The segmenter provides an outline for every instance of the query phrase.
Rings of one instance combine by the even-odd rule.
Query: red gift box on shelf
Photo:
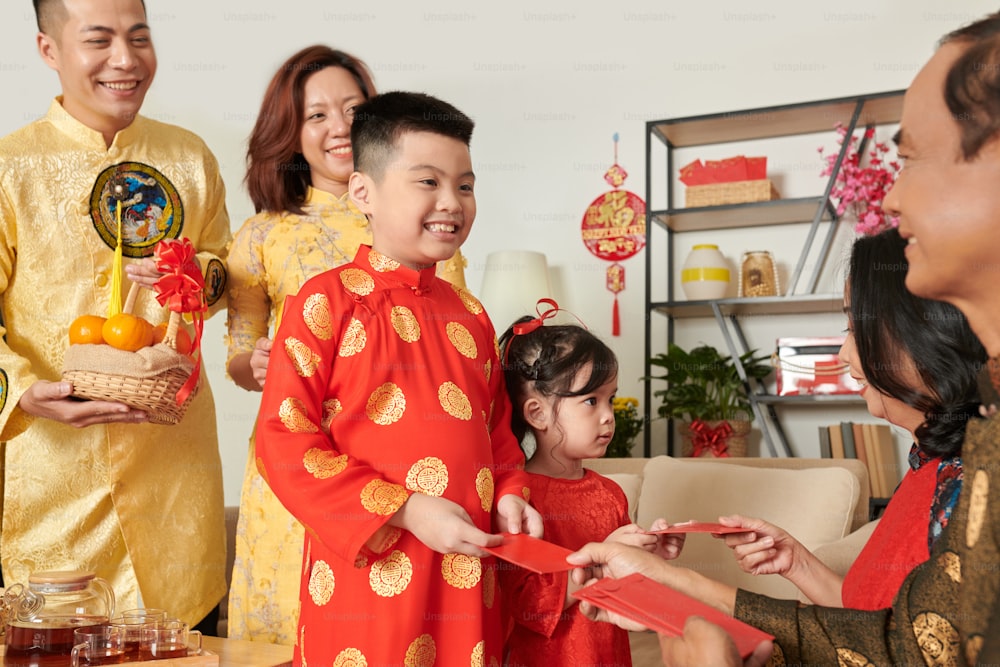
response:
[[[685,205],[691,207],[766,201],[779,198],[779,196],[771,181],[766,179],[766,157],[748,157],[740,155],[720,160],[702,162],[699,158],[680,169],[680,180],[687,186],[685,192]]]
[[[776,370],[777,395],[782,396],[835,394],[850,394],[860,392],[862,385],[849,374],[849,367],[838,359],[838,352],[845,340],[843,336],[836,337],[815,337],[779,338],[771,360]]]

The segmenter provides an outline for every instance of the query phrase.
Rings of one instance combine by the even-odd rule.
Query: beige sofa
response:
[[[715,521],[722,515],[735,513],[763,518],[787,530],[837,572],[845,573],[878,522],[868,522],[869,484],[865,464],[853,459],[756,458],[697,459],[660,456],[652,458],[597,459],[584,465],[615,480],[624,489],[635,522],[647,528],[659,516],[676,523],[690,519]],[[780,598],[802,598],[796,588],[780,576],[754,576],[742,572],[724,541],[699,533],[687,537],[682,555],[673,563],[694,569],[710,577],[744,589]],[[636,666],[661,665],[656,637],[650,633],[632,633],[633,662]]]

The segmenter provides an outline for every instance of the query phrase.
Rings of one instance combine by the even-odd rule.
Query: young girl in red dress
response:
[[[501,337],[501,358],[512,406],[512,428],[529,458],[524,469],[528,472],[531,504],[542,514],[545,540],[575,550],[592,541],[610,540],[640,546],[668,558],[676,558],[683,544],[682,535],[665,538],[647,534],[629,518],[626,496],[616,482],[583,467],[584,460],[602,457],[615,431],[612,401],[617,391],[618,364],[613,351],[585,328],[574,325],[541,325],[550,310],[537,318],[523,317]],[[572,593],[578,588],[565,573],[536,574],[515,566],[501,565],[500,583],[512,627],[506,648],[506,665],[576,666],[581,665],[631,665],[628,633],[612,624],[591,621],[577,611]],[[668,525],[659,518],[653,527]]]

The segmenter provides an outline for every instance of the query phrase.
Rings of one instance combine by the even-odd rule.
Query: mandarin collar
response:
[[[141,132],[140,126],[142,120],[142,116],[136,116],[135,120],[125,128],[117,132],[110,147],[106,145],[103,134],[96,130],[85,125],[66,111],[62,104],[63,96],[57,96],[52,102],[46,115],[46,119],[59,131],[91,149],[107,152],[121,143],[131,143]]]
[[[348,191],[340,196],[315,188],[310,185],[307,189],[303,205],[308,206],[317,206],[328,207],[340,210],[345,210],[357,215],[363,215],[350,198]]]
[[[355,263],[377,274],[391,279],[410,287],[417,296],[430,290],[435,279],[436,271],[436,265],[432,265],[419,271],[405,266],[399,262],[375,250],[369,245],[361,245],[356,256]]]

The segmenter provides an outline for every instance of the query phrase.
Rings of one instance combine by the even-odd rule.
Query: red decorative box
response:
[[[859,393],[861,386],[856,380],[850,376],[848,366],[839,360],[838,353],[845,339],[842,335],[837,337],[818,337],[778,338],[776,351],[772,356],[772,362],[776,370],[777,395],[782,396]]]

